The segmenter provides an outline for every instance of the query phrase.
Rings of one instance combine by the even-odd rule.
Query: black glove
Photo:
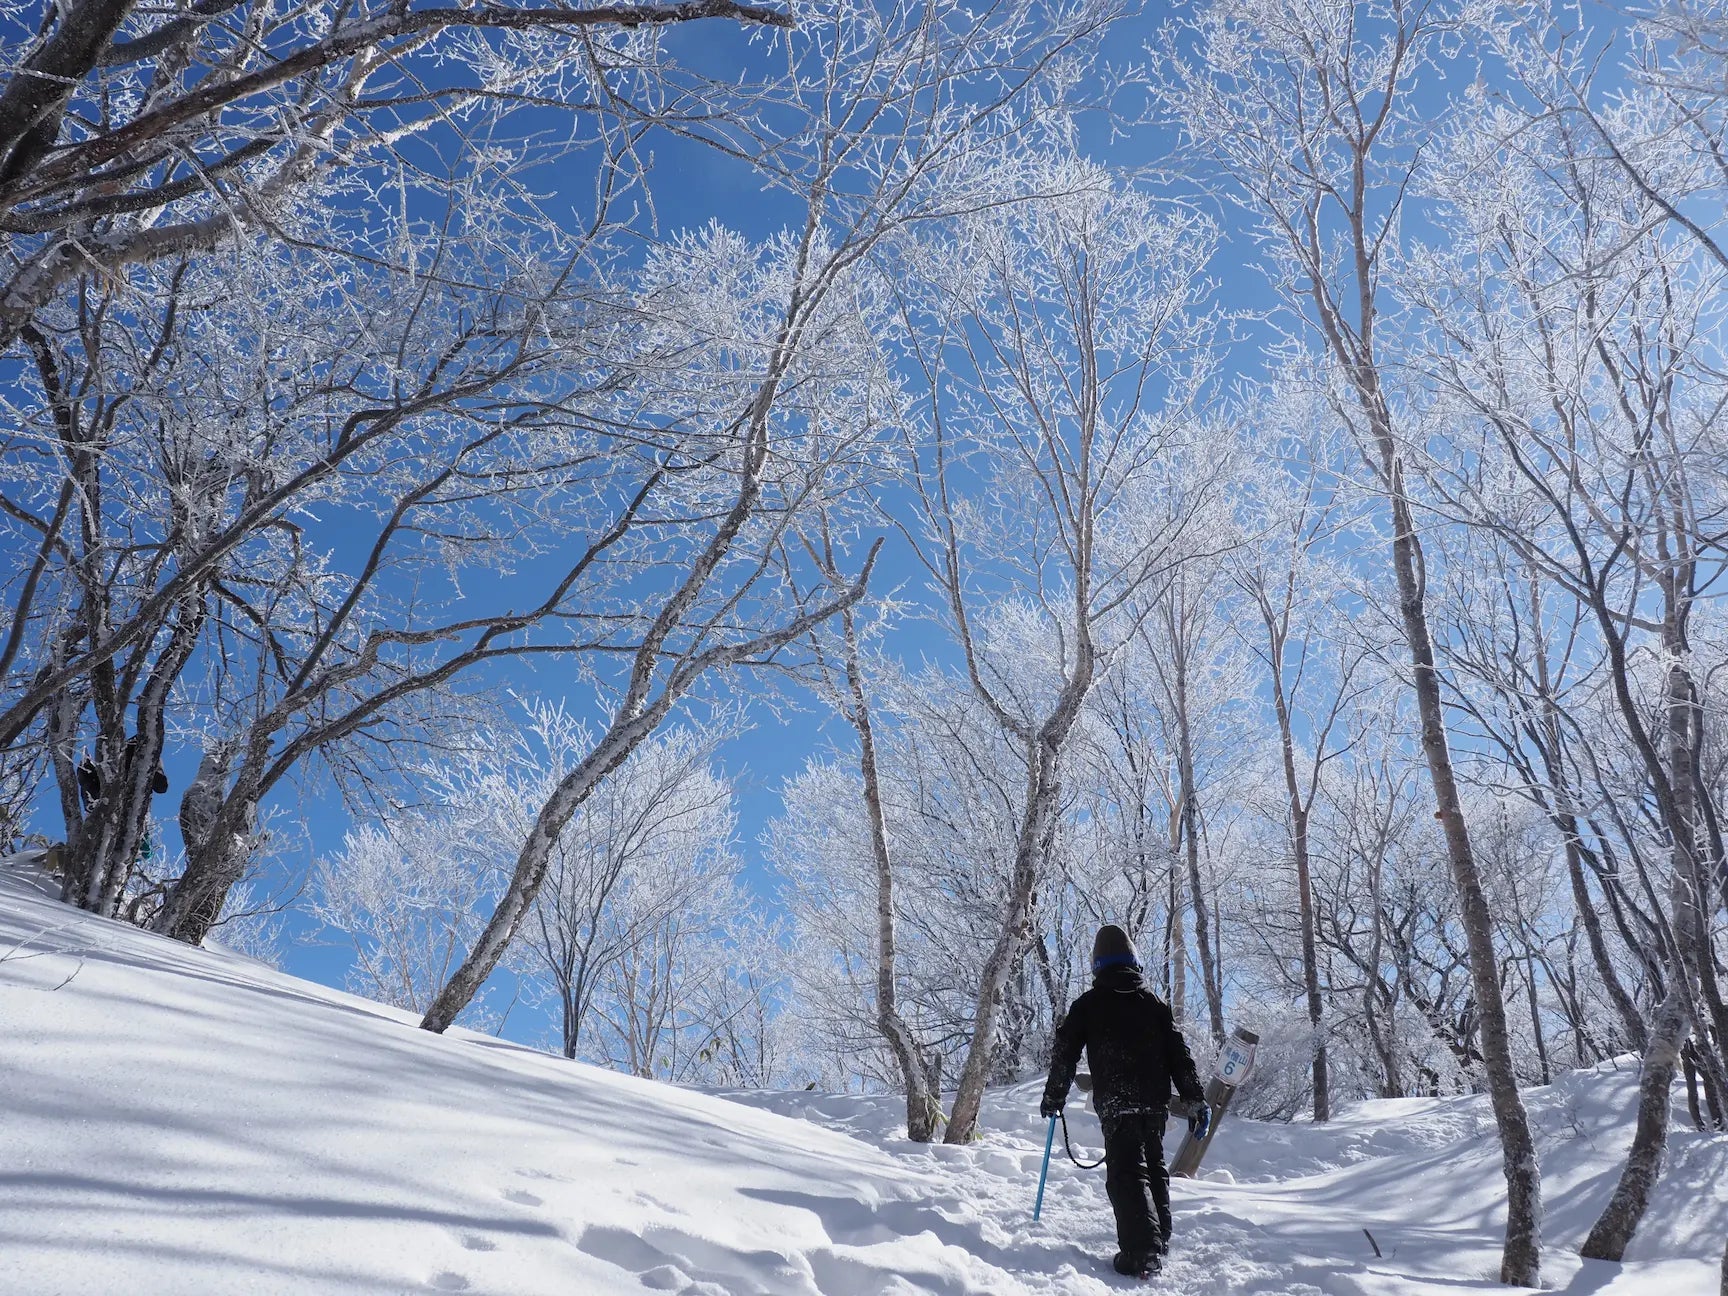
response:
[[[1055,1099],[1047,1093],[1042,1100],[1040,1107],[1040,1114],[1043,1119],[1050,1119],[1059,1116],[1063,1110],[1063,1102]]]
[[[1190,1130],[1194,1139],[1198,1142],[1204,1141],[1210,1131],[1212,1120],[1212,1113],[1209,1104],[1201,1103],[1196,1105],[1195,1113],[1190,1119]]]

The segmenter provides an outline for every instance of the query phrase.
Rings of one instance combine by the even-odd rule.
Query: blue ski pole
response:
[[[1039,1220],[1056,1125],[1057,1118],[1053,1116],[1049,1118],[1046,1143],[1034,1210],[1034,1224]]]

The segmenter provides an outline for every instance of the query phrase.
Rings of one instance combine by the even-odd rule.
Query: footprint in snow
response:
[[[503,1198],[515,1204],[532,1207],[538,1207],[544,1204],[543,1199],[532,1193],[517,1189],[510,1189],[503,1192]]]
[[[575,1244],[585,1254],[634,1274],[639,1284],[651,1290],[675,1291],[681,1296],[737,1296],[742,1292],[759,1293],[763,1296],[802,1296],[810,1291],[807,1279],[782,1254],[767,1252],[743,1252],[672,1229],[651,1227],[646,1238],[619,1228],[597,1225],[586,1228]]]
[[[559,1183],[569,1183],[570,1181],[566,1176],[546,1170],[534,1168],[522,1168],[515,1172],[519,1177]]]
[[[430,1280],[430,1285],[434,1290],[445,1291],[461,1291],[468,1290],[470,1286],[469,1280],[462,1275],[449,1271],[444,1271],[433,1276]]]
[[[476,1234],[465,1234],[460,1239],[461,1245],[467,1250],[479,1252],[489,1252],[497,1250],[497,1243],[486,1237]]]

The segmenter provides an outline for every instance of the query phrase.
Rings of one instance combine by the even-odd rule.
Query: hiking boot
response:
[[[1120,1274],[1144,1279],[1156,1275],[1162,1268],[1162,1256],[1156,1253],[1145,1256],[1131,1256],[1124,1252],[1117,1252],[1113,1259],[1113,1268]]]

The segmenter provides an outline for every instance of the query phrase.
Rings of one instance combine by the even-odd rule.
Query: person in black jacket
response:
[[[1192,1057],[1167,1005],[1146,985],[1133,945],[1121,927],[1106,924],[1097,934],[1093,952],[1094,985],[1075,1001],[1057,1029],[1040,1113],[1048,1119],[1060,1114],[1084,1048],[1092,1075],[1094,1099],[1105,1139],[1106,1188],[1115,1216],[1120,1249],[1113,1262],[1118,1273],[1144,1275],[1160,1270],[1172,1230],[1169,1184],[1162,1143],[1171,1088],[1197,1106],[1192,1128],[1203,1139],[1211,1118]]]

